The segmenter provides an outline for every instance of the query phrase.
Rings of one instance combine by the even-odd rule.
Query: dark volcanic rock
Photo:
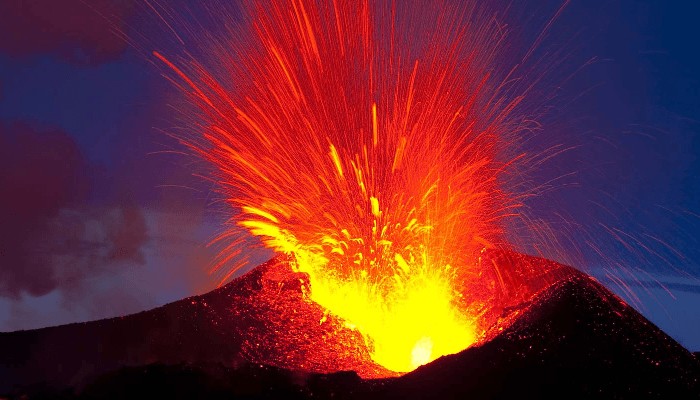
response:
[[[700,394],[700,362],[693,355],[626,304],[590,278],[580,275],[555,285],[536,297],[527,311],[508,328],[489,342],[456,355],[447,356],[400,378],[386,382],[373,393],[408,398],[421,398],[421,393],[430,393],[437,398],[453,397],[492,398],[532,398],[556,396],[591,398],[646,398],[650,397],[697,398]]]
[[[327,372],[334,370],[380,371],[376,365],[356,361],[368,359],[355,332],[344,330],[338,320],[320,324],[324,311],[300,297],[304,278],[283,268],[283,262],[272,260],[217,291],[127,317],[30,331],[0,334],[0,391],[13,397],[116,398],[148,397],[166,398],[514,398],[561,397],[572,398],[700,398],[700,360],[595,281],[569,269],[542,287],[518,280],[496,267],[497,286],[505,298],[519,298],[517,305],[502,303],[497,322],[486,336],[490,339],[457,355],[446,356],[401,377],[365,381],[352,372],[321,374],[301,371]],[[495,266],[517,263],[523,272],[534,268],[545,261],[515,254],[493,252],[484,256]]]
[[[344,327],[344,323],[328,315],[324,324],[319,324],[325,312],[321,307],[304,299],[300,282],[304,277],[292,272],[284,258],[277,258],[259,266],[242,277],[215,291],[176,302],[148,311],[124,317],[27,331],[0,333],[0,394],[37,386],[57,388],[80,386],[107,372],[130,366],[141,366],[156,363],[171,365],[221,364],[232,368],[261,360],[269,364],[308,371],[331,372],[339,369],[381,373],[386,371],[370,361],[361,335]]]

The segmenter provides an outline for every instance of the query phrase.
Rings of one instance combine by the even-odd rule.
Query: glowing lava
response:
[[[244,8],[251,28],[247,38],[238,31],[207,44],[209,60],[183,59],[175,61],[154,53],[177,74],[185,92],[202,113],[201,136],[187,142],[213,165],[226,202],[241,212],[234,217],[235,225],[219,239],[233,242],[222,257],[221,266],[237,253],[235,239],[243,228],[261,239],[264,246],[293,256],[295,270],[309,275],[308,297],[363,334],[374,361],[392,371],[406,372],[446,354],[457,353],[476,341],[480,305],[471,292],[480,276],[476,261],[482,248],[503,246],[503,222],[518,207],[514,197],[503,190],[502,177],[515,157],[505,152],[523,125],[513,112],[523,97],[510,95],[504,82],[510,69],[498,69],[497,57],[504,37],[494,18],[475,5],[401,2],[291,0],[247,3]]]

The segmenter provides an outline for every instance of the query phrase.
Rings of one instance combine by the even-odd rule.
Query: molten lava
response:
[[[392,371],[406,372],[446,354],[457,353],[474,343],[483,332],[483,316],[489,306],[480,268],[479,255],[484,248],[504,247],[504,220],[515,213],[518,198],[504,189],[503,178],[517,157],[508,152],[525,119],[513,112],[522,98],[508,90],[509,68],[500,68],[498,56],[505,36],[496,20],[476,5],[402,2],[292,0],[249,2],[244,7],[250,26],[249,36],[236,32],[207,44],[209,60],[186,59],[172,60],[154,53],[179,76],[183,91],[201,112],[201,137],[187,139],[188,144],[213,166],[225,200],[237,213],[231,228],[218,239],[231,242],[222,256],[221,267],[236,255],[236,239],[243,228],[259,238],[266,247],[292,256],[294,270],[309,275],[307,296],[363,335],[373,361]]]

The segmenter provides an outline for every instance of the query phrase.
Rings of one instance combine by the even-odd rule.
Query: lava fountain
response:
[[[246,2],[243,6],[250,32],[212,37],[207,46],[208,63],[193,57],[174,58],[154,53],[173,73],[172,78],[200,113],[199,134],[184,141],[213,166],[215,179],[232,211],[231,227],[217,239],[229,243],[219,260],[221,269],[240,249],[236,240],[244,230],[259,238],[263,246],[291,256],[294,270],[309,275],[306,296],[362,334],[374,362],[393,372],[408,372],[443,355],[459,352],[473,344],[483,330],[482,317],[487,307],[478,259],[483,248],[505,248],[506,220],[516,216],[520,198],[503,183],[520,156],[513,150],[519,134],[527,128],[527,117],[516,112],[524,94],[514,94],[510,67],[500,65],[505,32],[493,16],[474,3],[291,0],[287,2],[265,1]]]

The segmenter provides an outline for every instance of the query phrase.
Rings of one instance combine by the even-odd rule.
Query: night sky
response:
[[[145,4],[135,1],[79,0],[4,0],[0,6],[0,331],[11,331],[121,315],[147,309],[215,288],[218,278],[208,273],[217,249],[206,247],[226,217],[210,184],[196,175],[206,170],[168,135],[178,129],[177,94],[148,54],[153,50],[178,53],[169,29],[157,27]],[[541,120],[550,140],[530,143],[530,152],[551,144],[552,137],[573,149],[536,172],[535,179],[547,180],[558,177],[557,190],[528,204],[532,216],[550,220],[563,241],[559,250],[520,248],[567,262],[595,276],[690,350],[700,351],[700,174],[700,55],[696,50],[700,27],[695,21],[700,6],[663,1],[577,1],[572,1],[552,27],[539,51],[542,58],[561,48],[565,62],[545,80],[557,88],[557,98],[545,104],[551,110]],[[561,2],[533,2],[509,13],[508,25],[521,34],[512,46],[526,46],[529,37],[535,37]],[[113,31],[124,31],[136,45],[129,45]],[[262,261],[268,254],[258,251],[252,260]],[[216,31],[216,27],[203,24],[202,30]],[[184,12],[176,18],[192,17]]]

